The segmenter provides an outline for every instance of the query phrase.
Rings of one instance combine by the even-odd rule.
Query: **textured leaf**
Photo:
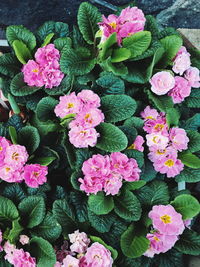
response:
[[[63,37],[61,38],[57,38],[54,42],[56,48],[60,51],[62,51],[65,47],[68,48],[66,47],[71,47],[72,43],[72,40],[68,37]]]
[[[143,166],[144,162],[144,156],[142,152],[136,150],[130,149],[126,150],[125,149],[124,154],[125,154],[129,157],[127,158],[132,158],[136,160],[138,164],[139,168],[141,168]]]
[[[188,167],[196,169],[200,168],[200,159],[195,155],[191,153],[187,152],[183,152],[179,154],[179,158],[184,165]]]
[[[199,133],[196,131],[189,130],[188,132],[187,130],[187,135],[189,139],[188,148],[187,152],[192,152],[190,153],[198,152],[200,149],[200,133]]]
[[[184,124],[180,126],[183,126],[181,127],[187,130],[198,130],[198,129],[200,126],[200,113],[196,113],[193,117],[190,118],[186,121],[181,122]]]
[[[19,223],[19,219],[12,221],[12,229],[11,229],[7,238],[8,239],[11,244],[12,242],[12,244],[17,242],[19,240],[19,236],[23,229],[23,228]]]
[[[43,43],[41,47],[43,47],[49,44],[50,43],[52,38],[53,38],[54,34],[55,33],[52,33],[48,34],[45,38]]]
[[[98,192],[95,196],[95,194],[91,194],[89,197],[88,201],[89,209],[97,215],[103,215],[107,214],[114,208],[114,204],[113,199],[111,196],[104,196],[106,195],[102,192]]]
[[[88,215],[89,221],[92,227],[98,231],[98,232],[103,233],[109,232],[110,229],[114,221],[114,219],[110,214],[106,215],[97,215],[91,211],[89,209],[88,211]]]
[[[0,73],[4,75],[8,76],[12,78],[13,77],[18,73],[20,72],[20,66],[18,61],[16,57],[11,53],[6,53],[0,56]]]
[[[130,50],[129,50],[125,48],[116,48],[118,49],[114,49],[111,57],[111,62],[115,63],[117,62],[121,62],[126,60],[131,57],[131,53]]]
[[[18,210],[17,209],[13,202],[7,198],[0,196],[0,221],[8,220],[11,221],[16,220],[19,216]]]
[[[102,61],[109,57],[110,55],[111,57],[112,50],[110,49],[113,45],[117,43],[117,35],[116,33],[112,33],[103,43],[98,46],[101,48],[99,55],[99,56],[101,60]]]
[[[46,122],[44,121],[50,120],[54,118],[55,118],[55,114],[54,109],[58,102],[57,100],[51,97],[46,97],[41,99],[37,106],[36,112],[37,118],[41,121]]]
[[[186,98],[185,103],[188,106],[186,107],[193,108],[200,108],[200,90],[192,89],[190,96]]]
[[[163,112],[164,112],[168,113],[167,112],[168,109],[173,108],[173,104],[172,99],[170,96],[157,96],[154,94],[150,92],[152,91],[148,90],[147,92],[149,100],[152,101],[156,108]]]
[[[18,203],[23,200],[26,196],[25,192],[24,191],[20,185],[16,183],[14,184],[7,185],[3,191],[2,195],[7,198],[8,198],[16,204],[20,204]]]
[[[143,180],[137,180],[139,181],[129,182],[128,182],[123,185],[123,190],[125,191],[127,190],[131,191],[139,189],[145,185],[147,183]]]
[[[13,44],[13,47],[15,54],[18,59],[22,64],[26,64],[28,61],[28,60],[32,58],[31,52],[30,51],[26,45],[21,41],[19,40],[14,40],[12,46]]]
[[[39,147],[40,141],[40,136],[38,132],[37,128],[36,128],[32,126],[24,126],[19,132],[18,137],[18,141],[20,145],[24,145],[29,153],[30,154],[31,154]]]
[[[191,255],[196,255],[194,256],[200,255],[200,235],[197,233],[191,230],[186,229],[182,235],[181,235],[179,240],[176,242],[175,247],[177,250],[184,254]]]
[[[178,126],[179,122],[180,114],[178,110],[174,108],[171,108],[167,109],[167,112],[166,117],[167,123],[169,127],[172,126],[170,127],[174,126]]]
[[[40,119],[39,121],[36,115],[34,115],[31,122],[34,127],[36,127],[40,135],[43,136],[47,135],[48,133],[57,131],[59,129],[59,125],[56,123],[52,121],[41,122]]]
[[[200,181],[200,169],[193,169],[186,167],[185,167],[183,171],[178,175],[175,178],[176,182],[179,182],[184,181],[188,183],[195,183]]]
[[[70,195],[70,199],[75,209],[76,214],[76,218],[77,216],[79,222],[84,222],[88,221],[87,205],[87,201],[88,197],[84,194],[86,193],[77,192],[77,191],[75,192],[71,192]]]

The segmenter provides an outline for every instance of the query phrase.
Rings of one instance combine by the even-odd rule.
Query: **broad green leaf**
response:
[[[101,109],[103,112],[105,116],[105,120],[108,122],[116,122],[124,120],[132,116],[134,113],[136,109],[137,105],[135,100],[130,97],[126,95],[107,95],[101,98]]]
[[[85,161],[92,157],[92,153],[89,149],[85,148],[81,148],[83,149],[76,149],[75,154],[76,152],[76,169],[79,171],[81,169],[84,162]]]
[[[70,181],[72,185],[73,188],[80,191],[80,185],[81,185],[79,181],[77,180],[82,177],[82,174],[80,170],[78,171],[76,171],[72,172],[72,173],[70,177]]]
[[[54,35],[54,33],[51,33],[47,35],[44,40],[43,44],[40,46],[43,47],[49,44]]]
[[[200,149],[200,133],[196,132],[198,131],[189,130],[188,132],[187,130],[187,135],[189,139],[188,148],[187,152],[192,152],[190,153],[198,152]]]
[[[18,142],[20,145],[24,145],[29,153],[30,156],[39,146],[40,142],[40,136],[38,132],[37,128],[36,128],[32,126],[25,126],[19,131],[18,136]]]
[[[27,198],[23,199],[20,203],[18,207],[20,212],[20,217],[24,219],[26,222],[26,227],[28,228],[32,228],[40,224],[44,218],[46,209],[45,207],[45,203],[43,198],[38,196],[28,196]]]
[[[6,37],[8,41],[12,46],[14,44],[12,43],[16,40],[22,41],[30,50],[33,50],[35,48],[36,44],[36,39],[32,32],[31,32],[26,28],[21,25],[17,26],[18,25],[11,25],[13,26],[8,26],[6,30]]]
[[[43,122],[38,119],[36,115],[35,114],[32,118],[31,122],[34,127],[36,127],[40,135],[43,136],[47,135],[48,133],[57,131],[59,128],[59,124],[52,121],[49,121]]]
[[[28,60],[32,58],[31,52],[30,51],[26,45],[21,41],[19,40],[15,40],[12,45],[13,45],[13,47],[15,54],[18,59],[22,64],[26,64],[28,61]]]
[[[116,48],[118,49],[114,49],[111,57],[111,62],[115,63],[117,62],[121,62],[126,60],[131,57],[131,51],[129,49],[123,48]]]
[[[200,90],[198,89],[192,89],[190,96],[185,99],[185,104],[188,106],[186,107],[193,108],[200,108]]]
[[[150,242],[146,237],[146,235],[145,231],[140,230],[136,228],[133,224],[131,224],[126,231],[122,234],[121,239],[121,243],[120,241],[122,251],[123,253],[126,257],[135,258],[142,256],[145,253],[149,246]]]
[[[50,165],[56,158],[57,157],[38,157],[40,158],[35,158],[34,160],[36,163],[41,165],[46,166]]]
[[[159,26],[155,17],[151,15],[147,15],[146,17],[145,15],[146,20],[145,27],[145,29],[151,32],[152,34],[152,38],[154,39],[158,39],[159,31]]]
[[[83,2],[80,6],[78,12],[78,25],[83,37],[88,44],[93,44],[95,39],[95,35],[99,28],[97,23],[101,21],[101,15],[96,7],[87,2]]]
[[[132,83],[141,84],[145,84],[146,82],[145,74],[144,71],[142,71],[133,65],[132,65],[130,66],[129,67],[127,73],[124,74],[126,75],[122,75],[123,79],[124,79],[129,82]]]
[[[179,240],[176,242],[175,247],[177,250],[184,254],[198,256],[196,255],[200,255],[200,235],[196,232],[195,231],[186,229],[182,235],[181,235]]]
[[[17,183],[12,183],[14,184],[10,184],[5,187],[2,193],[3,196],[9,199],[15,203],[16,205],[23,200],[26,196],[25,192],[21,186]]]
[[[12,228],[9,233],[7,239],[8,239],[11,244],[12,242],[12,244],[17,242],[19,240],[19,236],[23,229],[24,229],[19,223],[19,218],[13,221],[12,222]]]
[[[125,86],[124,81],[110,72],[104,72],[104,75],[103,75],[95,81],[100,86],[105,90],[105,94],[124,94],[125,92]]]
[[[18,210],[17,209],[13,202],[10,199],[0,196],[0,221],[2,221],[7,220],[12,221],[16,220],[19,216]]]
[[[137,181],[131,182],[127,182],[123,185],[123,189],[124,191],[128,190],[131,191],[139,189],[145,185],[146,183],[147,182],[143,180],[139,180]]]
[[[132,127],[137,129],[140,130],[143,128],[144,122],[141,118],[136,117],[132,116],[134,117],[129,118],[124,121],[124,126]]]
[[[101,63],[100,64],[103,70],[110,72],[111,72],[116,75],[119,76],[123,76],[128,74],[128,69],[126,65],[121,62],[117,63],[112,63],[111,61],[111,57],[109,56],[108,58]]]
[[[179,111],[175,108],[171,108],[167,109],[167,112],[166,117],[167,123],[169,127],[172,126],[170,127],[174,126],[178,126],[179,122],[180,115]]]
[[[74,207],[77,219],[79,220],[77,221],[82,223],[88,221],[88,203],[87,205],[88,198],[84,191],[83,193],[81,192],[74,191],[70,192],[70,200]]]
[[[37,267],[47,267],[54,266],[54,265],[56,262],[56,257],[54,249],[50,243],[46,240],[40,237],[34,237],[30,240],[30,244],[31,256],[32,256],[36,257],[37,265]]]
[[[119,128],[109,123],[101,123],[97,128],[96,126],[97,131],[100,135],[100,136],[97,141],[96,147],[105,151],[110,152],[118,152],[123,150],[127,147],[128,143],[127,137],[125,135]]]
[[[186,151],[187,152],[183,152],[179,154],[179,158],[185,166],[195,169],[196,169],[200,168],[200,159],[195,155],[191,153]]]
[[[191,219],[197,215],[199,214],[200,210],[200,204],[197,199],[190,195],[186,194],[182,194],[182,195],[177,196],[170,204],[174,207],[176,211],[182,215],[183,220]]]
[[[123,192],[119,195],[121,196],[116,196],[114,199],[114,204],[115,202],[114,209],[115,213],[120,217],[126,220],[127,221],[137,221],[140,219],[142,210],[140,203],[137,198],[132,192],[123,190]]]
[[[102,43],[98,46],[102,49],[101,50],[99,54],[99,57],[101,61],[105,60],[107,58],[112,55],[112,50],[110,49],[113,45],[117,43],[117,37],[116,33],[112,33],[105,41],[105,42]]]
[[[113,216],[109,214],[105,215],[97,215],[91,211],[89,209],[88,211],[88,218],[91,225],[91,226],[99,232],[101,233],[105,233],[109,232],[114,221],[114,220]]]
[[[19,62],[15,56],[14,54],[10,53],[6,53],[0,56],[0,74],[2,74],[8,76],[12,78],[18,73],[19,73],[21,68]]]
[[[130,50],[131,52],[131,58],[133,58],[140,55],[145,52],[148,48],[151,42],[151,32],[147,31],[140,31],[142,32],[138,32],[130,36],[131,37],[124,38],[122,44],[123,48],[126,48]]]
[[[136,129],[132,127],[125,126],[123,125],[124,126],[119,126],[119,129],[123,131],[123,132],[126,136],[128,140],[128,147],[130,147],[133,143],[135,139],[138,134]]]
[[[62,50],[66,47],[67,49],[67,47],[71,48],[72,44],[72,40],[68,37],[61,37],[63,38],[58,38],[55,40],[54,41],[55,46],[58,50],[62,52]]]
[[[190,118],[186,121],[182,121],[183,125],[181,123],[182,128],[186,129],[187,130],[198,130],[198,129],[200,126],[200,113],[196,113],[195,115]]]
[[[24,78],[23,73],[18,73],[11,81],[10,87],[11,91],[11,93],[15,96],[25,96],[30,95],[36,92],[41,89],[41,87],[37,87],[29,86],[24,82]]]
[[[156,108],[163,112],[164,112],[168,113],[167,112],[168,109],[173,108],[173,102],[171,97],[169,96],[158,96],[154,94],[149,90],[148,89],[147,93],[149,100],[152,101]]]
[[[37,118],[41,121],[46,122],[44,121],[50,120],[55,118],[55,114],[54,109],[58,102],[57,100],[51,97],[46,97],[41,99],[37,106],[36,112]]]
[[[200,181],[200,169],[193,169],[186,167],[184,167],[184,169],[180,174],[175,177],[176,182],[179,182],[184,181],[188,183],[195,183]]]
[[[89,209],[93,212],[98,215],[104,215],[109,213],[114,207],[114,202],[112,196],[104,196],[106,195],[102,192],[98,192],[95,196],[95,194],[91,194],[89,197],[88,201]]]

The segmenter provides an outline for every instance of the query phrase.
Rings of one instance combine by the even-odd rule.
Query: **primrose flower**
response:
[[[172,68],[175,73],[178,74],[182,75],[186,70],[190,68],[191,63],[190,59],[190,55],[187,51],[185,47],[182,46],[178,52],[176,56],[173,61],[173,68]]]
[[[10,141],[8,141],[5,137],[1,137],[0,135],[0,167],[4,162],[4,160],[7,147],[9,147],[11,145]]]
[[[51,63],[56,60],[57,62],[60,58],[60,55],[59,50],[55,48],[54,44],[49,44],[43,47],[39,48],[38,48],[35,54],[35,58],[37,63],[43,65],[41,66],[47,65]]]
[[[90,240],[87,236],[86,233],[82,232],[80,234],[79,230],[77,230],[73,233],[68,235],[69,237],[69,239],[72,244],[70,247],[70,250],[73,252],[79,253],[80,254],[85,253],[87,249],[90,242]]]
[[[141,116],[145,121],[150,119],[152,120],[156,120],[159,116],[159,114],[156,109],[153,109],[149,106],[148,105],[140,115],[141,115]]]
[[[158,95],[164,95],[170,91],[174,86],[175,85],[175,81],[173,76],[170,72],[166,71],[162,71],[160,72],[156,72],[158,73],[154,74],[150,80],[151,87],[151,91]]]
[[[33,60],[30,60],[23,66],[22,71],[24,75],[24,81],[30,86],[42,87],[44,84],[41,70],[41,66]]]
[[[166,148],[162,149],[159,148],[159,146],[155,145],[151,146],[149,148],[150,153],[149,151],[148,158],[153,162],[157,162],[159,160],[166,158],[166,157],[168,154],[172,154],[176,157],[178,156],[177,151],[176,149],[171,146],[167,146]]]
[[[105,178],[104,185],[104,190],[106,193],[106,195],[110,195],[108,194],[114,195],[118,194],[120,189],[122,186],[122,179],[121,175],[117,174],[111,174]]]
[[[81,183],[80,188],[81,190],[86,192],[88,195],[92,193],[95,194],[96,194],[100,191],[102,191],[104,184],[104,177],[99,178],[99,177],[84,176],[84,179],[80,178],[77,180]]]
[[[44,184],[47,180],[48,169],[47,166],[43,166],[39,164],[32,164],[28,165],[25,165],[23,175],[24,180],[26,184],[30,187],[34,188],[38,188],[40,184],[41,185]]]
[[[187,69],[184,75],[184,78],[188,80],[190,86],[194,88],[199,88],[200,86],[200,72],[198,68],[194,67],[189,67],[191,68]]]
[[[76,258],[70,255],[67,255],[65,259],[63,261],[63,265],[62,263],[61,267],[79,267],[79,259]]]
[[[161,149],[165,149],[167,147],[169,140],[170,139],[166,136],[165,136],[158,132],[159,133],[155,133],[147,134],[146,137],[147,141],[147,145],[150,147],[151,146],[156,145]]]
[[[182,77],[176,76],[175,79],[175,85],[168,93],[168,95],[172,97],[172,99],[175,104],[178,103],[180,103],[185,100],[184,99],[190,95],[191,91],[191,87],[186,79]]]
[[[7,182],[11,183],[15,182],[14,183],[22,182],[23,178],[22,176],[23,168],[18,169],[18,170],[14,167],[11,165],[10,165],[5,164],[0,167],[0,179],[1,179]]]
[[[175,127],[170,129],[170,134],[169,136],[172,143],[172,146],[179,151],[186,150],[188,146],[189,138],[188,138],[185,130],[177,127]]]
[[[12,145],[8,147],[7,147],[5,155],[4,163],[14,168],[14,169],[18,169],[18,170],[22,168],[25,163],[26,163],[28,159],[28,155],[27,151],[25,147],[20,145]]]
[[[143,143],[145,142],[144,138],[142,136],[138,135],[132,145],[127,148],[130,149],[134,149],[139,151],[142,152],[144,151]]]
[[[83,111],[84,110],[88,110],[92,108],[96,108],[100,107],[100,97],[92,91],[90,90],[83,90],[77,94],[77,98],[79,99],[82,104]]]

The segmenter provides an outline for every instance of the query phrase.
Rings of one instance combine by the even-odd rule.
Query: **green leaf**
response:
[[[125,92],[125,85],[123,80],[118,77],[117,77],[112,73],[108,72],[104,72],[104,75],[103,75],[95,81],[100,86],[105,90],[105,94],[124,94]]]
[[[139,130],[142,130],[144,123],[144,122],[141,118],[135,117],[134,116],[125,120],[123,125],[126,126],[135,128]]]
[[[187,152],[183,152],[179,154],[179,158],[185,166],[195,169],[196,169],[200,168],[200,159],[195,155],[191,153],[186,151]]]
[[[61,233],[62,229],[60,225],[55,218],[50,212],[47,212],[47,213],[43,221],[36,227],[31,230],[31,234],[32,233],[37,236],[39,236],[43,238],[52,243],[53,242],[58,239]]]
[[[54,33],[51,33],[47,35],[44,40],[43,44],[40,46],[43,47],[49,44],[54,35]]]
[[[111,62],[115,63],[117,62],[121,62],[126,60],[131,57],[131,51],[129,49],[123,48],[116,48],[118,49],[114,49],[111,57]]]
[[[55,114],[54,109],[58,102],[57,100],[51,97],[46,97],[41,99],[37,106],[36,112],[37,118],[41,121],[46,122],[44,121],[50,120],[55,118]]]
[[[138,32],[130,36],[131,37],[124,38],[122,44],[123,48],[126,48],[130,50],[131,52],[131,58],[133,58],[137,56],[142,55],[148,48],[151,42],[151,32],[147,31],[140,31],[142,32]]]
[[[13,45],[13,47],[15,54],[18,59],[22,64],[26,64],[28,61],[28,60],[32,58],[32,56],[30,51],[26,45],[21,41],[17,40],[15,40],[12,45]]]
[[[3,191],[2,194],[4,197],[8,198],[16,204],[20,204],[18,203],[23,200],[26,196],[25,192],[24,191],[21,186],[17,183],[13,184],[11,184],[6,186]]]
[[[20,72],[20,66],[18,61],[16,57],[11,53],[6,53],[0,56],[0,74],[2,74],[11,77],[11,78],[15,76],[16,74]]]
[[[17,134],[16,130],[13,126],[9,126],[9,133],[12,143],[13,144],[17,144]]]
[[[7,98],[8,96],[8,100],[11,107],[11,109],[14,113],[14,114],[18,115],[22,112],[21,111],[18,105],[15,100],[15,96],[14,98],[9,92]]]
[[[118,258],[118,254],[117,250],[116,250],[112,247],[106,244],[101,238],[94,236],[89,236],[91,241],[93,242],[97,242],[101,244],[106,248],[109,250],[110,250],[112,258],[114,259],[112,260],[116,260],[117,256]]]
[[[145,253],[149,246],[150,242],[145,236],[146,236],[144,232],[142,231],[138,231],[133,224],[131,224],[126,231],[122,234],[121,239],[121,243],[120,241],[122,251],[125,256],[132,258],[136,258],[141,256]]]
[[[124,192],[125,191],[127,190],[131,191],[139,189],[145,185],[146,183],[146,181],[142,180],[137,180],[139,181],[129,182],[125,183],[123,187]]]
[[[127,66],[125,66],[122,62],[116,63],[112,63],[111,61],[111,57],[109,57],[101,63],[100,64],[103,70],[110,72],[111,72],[116,75],[119,76],[123,76],[128,74],[128,70]]]
[[[18,210],[17,209],[13,202],[7,198],[0,196],[0,221],[2,221],[7,220],[12,221],[16,220],[19,216]]]
[[[177,196],[170,204],[174,207],[176,211],[182,215],[183,220],[191,219],[197,215],[199,214],[200,210],[200,204],[197,199],[190,195],[186,194],[182,194],[182,195]]]
[[[91,226],[99,232],[101,233],[105,233],[109,232],[114,221],[114,219],[110,214],[106,215],[97,215],[91,211],[89,209],[88,212],[88,218],[91,225]]]
[[[154,39],[158,39],[159,31],[159,27],[157,21],[155,17],[151,15],[148,15],[144,17],[146,18],[145,29],[146,29],[152,33],[152,38]]]
[[[25,146],[30,156],[39,146],[40,142],[40,136],[38,132],[37,128],[36,128],[32,126],[25,126],[19,131],[18,136],[18,143]]]
[[[192,89],[191,92],[190,96],[186,98],[185,103],[188,106],[186,107],[193,108],[200,108],[200,90]]]
[[[178,126],[179,122],[180,114],[178,110],[174,108],[171,108],[167,109],[167,112],[166,117],[167,123],[169,127],[172,126],[170,127],[174,126]]]
[[[100,133],[100,137],[98,139],[96,146],[98,148],[108,152],[115,152],[124,150],[127,147],[128,143],[127,137],[125,135],[119,128],[109,123],[102,123],[97,127],[96,128],[98,133]]]
[[[198,256],[196,255],[200,255],[200,235],[197,233],[195,231],[186,229],[182,235],[181,235],[179,240],[176,242],[175,247],[177,250],[184,254]]]
[[[71,191],[73,192],[70,192],[70,200],[72,203],[74,207],[77,219],[78,219],[78,222],[84,222],[88,221],[88,206],[87,202],[88,198],[85,193],[75,191]]]
[[[28,228],[32,228],[40,224],[44,218],[45,214],[45,203],[43,198],[38,196],[28,196],[27,198],[23,199],[20,203],[18,207],[20,212],[20,217],[26,220],[26,227]]]
[[[136,129],[131,127],[126,126],[122,125],[124,126],[119,126],[119,129],[123,131],[123,132],[126,136],[128,140],[128,147],[130,147],[133,143],[133,142],[138,134]]]
[[[86,2],[82,2],[80,6],[78,12],[78,25],[83,37],[88,44],[93,44],[95,39],[95,35],[99,28],[97,23],[101,21],[101,15],[96,7]]]
[[[178,175],[175,178],[176,182],[179,182],[184,181],[188,183],[195,183],[200,181],[200,169],[193,169],[186,167],[185,167],[183,171]]]
[[[200,126],[200,113],[196,113],[193,117],[190,118],[186,121],[181,122],[184,124],[182,125],[181,123],[182,128],[186,129],[187,130],[198,130],[198,129]]]
[[[85,161],[89,159],[91,156],[92,158],[92,152],[88,150],[90,149],[85,148],[81,149],[76,149],[75,154],[76,152],[76,169],[79,171],[81,169],[84,162]]]
[[[11,93],[15,96],[25,96],[30,95],[36,92],[41,89],[41,87],[37,87],[29,86],[24,82],[24,78],[23,73],[18,73],[11,81],[10,87],[11,91]]]
[[[44,239],[40,237],[33,237],[30,241],[31,256],[32,256],[36,257],[37,261],[37,267],[47,267],[54,266],[54,265],[56,262],[56,257],[54,249],[50,243]]]
[[[13,244],[14,243],[15,243],[19,240],[19,236],[23,229],[23,228],[19,223],[19,218],[13,221],[12,222],[12,228],[9,233],[7,238],[9,241],[9,242]]]
[[[170,110],[168,109],[173,108],[173,102],[171,97],[169,96],[157,96],[154,94],[149,90],[148,89],[147,93],[149,100],[153,102],[154,106],[158,109],[163,112],[166,112],[167,114],[167,110]]]
[[[111,53],[112,53],[110,48],[115,44],[117,43],[117,35],[116,33],[112,33],[103,43],[99,45],[100,50],[101,49],[99,53],[99,57],[101,61],[102,61],[109,57],[110,55],[111,57]]]
[[[137,198],[132,192],[123,190],[123,191],[120,195],[115,197],[114,200],[115,205],[114,208],[115,213],[120,217],[126,220],[127,221],[137,221],[140,219],[142,210],[141,207],[140,203]]]
[[[57,157],[40,157],[33,160],[38,164],[45,166],[47,166],[51,164],[56,158]]]
[[[89,209],[93,212],[98,215],[104,215],[109,213],[114,207],[114,202],[112,196],[104,196],[106,195],[102,192],[98,192],[95,196],[95,194],[91,194],[89,197],[88,201]]]
[[[72,40],[68,37],[63,37],[61,38],[56,38],[58,39],[54,40],[54,44],[57,49],[62,52],[63,49],[68,47],[71,48],[72,44]]]
[[[101,98],[101,109],[103,112],[105,116],[105,120],[108,122],[116,122],[124,120],[132,116],[134,113],[136,109],[137,105],[135,100],[130,97],[126,95],[107,95]]]
[[[81,185],[79,181],[78,180],[82,175],[81,171],[76,171],[72,172],[72,173],[70,177],[70,181],[74,189],[81,191],[80,190],[80,185]]]
[[[172,64],[171,63],[173,59],[176,55],[183,43],[182,39],[179,36],[175,35],[170,35],[160,40],[160,41],[163,46],[165,50],[165,52],[163,56],[161,61],[162,67],[164,67],[170,64]]]
[[[192,152],[190,153],[198,152],[200,149],[200,133],[199,133],[196,131],[189,130],[188,132],[187,130],[187,135],[189,139],[188,147],[187,152]]]
[[[8,41],[12,46],[14,44],[12,43],[16,40],[22,41],[30,50],[33,50],[35,48],[36,44],[36,39],[32,32],[31,32],[26,28],[20,25],[19,26],[13,25],[12,26],[8,26],[6,30],[6,37]]]
[[[42,121],[38,120],[37,116],[35,114],[32,118],[31,123],[33,126],[37,128],[40,135],[43,136],[47,135],[48,133],[57,131],[59,128],[59,124],[52,121],[40,122]]]

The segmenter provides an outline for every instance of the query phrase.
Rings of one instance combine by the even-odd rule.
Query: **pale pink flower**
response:
[[[156,120],[158,118],[159,114],[156,109],[153,109],[149,106],[147,106],[141,114],[140,114],[143,119],[146,120],[153,119],[151,120]]]
[[[190,95],[191,91],[191,87],[186,79],[182,77],[176,76],[175,79],[175,84],[174,88],[171,89],[168,93],[168,95],[172,97],[172,99],[175,104],[177,103],[181,103],[184,99]]]
[[[147,145],[150,147],[151,146],[156,145],[161,149],[165,149],[168,144],[169,140],[170,139],[166,136],[165,136],[158,132],[159,133],[155,133],[147,134],[146,137],[147,141]]]
[[[26,162],[27,162],[28,158],[28,154],[25,147],[20,145],[12,145],[8,147],[7,147],[4,160],[5,164],[10,165],[12,167],[16,169],[21,169]]]
[[[120,189],[122,186],[122,179],[121,175],[117,174],[111,174],[105,178],[104,189],[104,190],[106,193],[106,195],[110,195],[108,194],[114,195],[118,194]]]
[[[139,151],[142,152],[144,151],[144,149],[143,145],[145,141],[143,137],[139,135],[138,135],[132,145],[127,148],[130,149],[134,149]]]
[[[97,192],[102,191],[104,184],[104,180],[105,178],[94,177],[88,176],[84,176],[84,179],[80,178],[78,180],[81,184],[80,188],[81,190],[86,192],[88,195],[92,193],[95,194],[97,194]]]
[[[172,70],[177,74],[180,74],[181,75],[190,67],[191,63],[190,59],[190,55],[187,51],[185,47],[181,47],[173,61],[173,66]]]
[[[93,267],[112,267],[113,261],[112,257],[111,256],[111,252],[107,249],[101,244],[97,242],[95,242],[88,248],[86,253],[85,256],[86,261],[88,265],[88,266]]]
[[[148,158],[153,162],[155,162],[162,159],[162,158],[166,158],[166,157],[169,153],[173,153],[173,154],[176,158],[178,154],[177,155],[177,150],[175,149],[171,146],[169,146],[163,149],[160,149],[159,146],[155,145],[151,146],[149,148],[150,153],[149,151]]]
[[[24,75],[24,81],[30,86],[42,87],[44,84],[42,73],[42,70],[40,65],[38,64],[33,60],[30,60],[23,66],[22,71]]]
[[[194,67],[189,67],[191,68],[187,69],[184,75],[185,79],[187,79],[189,83],[190,86],[194,88],[199,88],[200,86],[200,72],[198,68]]]
[[[69,133],[69,137],[70,143],[74,145],[74,146],[78,148],[82,148],[90,146],[93,147],[96,145],[97,141],[97,138],[101,135],[93,128],[87,129],[83,129],[85,128],[78,126],[80,127],[75,127],[70,130]]]
[[[62,266],[60,262],[58,261],[57,260],[54,266],[55,267],[61,267]]]
[[[92,91],[90,90],[83,90],[77,94],[77,98],[79,99],[82,104],[84,110],[88,110],[92,108],[96,108],[100,107],[100,97]]]
[[[38,48],[35,54],[35,58],[38,64],[45,65],[50,63],[55,60],[59,61],[58,60],[60,59],[60,55],[59,50],[55,48],[54,44],[49,44],[43,47],[39,48]]]
[[[144,254],[144,256],[151,257],[152,257],[156,254],[164,253],[171,249],[175,244],[178,239],[178,236],[176,235],[168,235],[162,234],[155,232],[151,234],[147,234],[147,240],[148,238],[150,242],[150,246],[148,249]]]
[[[25,165],[23,175],[23,179],[24,177],[25,182],[28,186],[34,188],[38,188],[40,184],[41,185],[45,183],[46,183],[47,180],[48,168],[47,166],[43,166],[39,164],[31,164],[29,165]]]
[[[1,244],[3,240],[2,231],[0,229],[0,253],[3,249],[3,246],[2,248]]]
[[[36,259],[32,257],[31,256],[29,253],[30,252],[26,252],[22,249],[15,249],[13,253],[12,264],[16,267],[20,267],[24,266],[29,267],[36,267]]]
[[[77,97],[74,92],[69,95],[61,96],[60,96],[59,100],[59,104],[55,107],[54,111],[57,117],[63,118],[69,114],[74,114],[79,113],[81,109],[81,105],[80,101]]]
[[[130,158],[128,163],[127,164],[125,168],[127,169],[125,170],[131,170],[131,172],[126,171],[123,175],[124,180],[131,182],[136,181],[138,181],[140,177],[140,173],[141,171],[138,166],[138,164],[136,160],[132,158]]]
[[[15,249],[16,251],[16,247],[13,243],[12,245],[9,241],[6,241],[3,247],[4,250],[6,254],[4,257],[6,261],[7,260],[9,263],[13,264],[13,256]]]
[[[15,169],[17,168],[13,168],[13,166],[5,164],[0,167],[0,178],[5,181],[11,183],[17,183],[22,181],[23,179],[22,174],[23,168],[22,168],[18,170]]]
[[[110,169],[112,173],[118,174],[124,177],[129,177],[131,175],[132,171],[132,167],[129,163],[129,158],[124,154],[120,152],[113,152],[115,153],[111,153],[110,158]]]
[[[185,227],[188,227],[186,228],[191,229],[191,225],[192,219],[188,219],[183,221]]]
[[[148,215],[152,222],[154,228],[159,231],[159,233],[166,235],[181,235],[183,232],[185,228],[182,218],[182,215],[175,210],[173,206],[169,205],[155,205],[149,213]]]
[[[91,158],[87,160],[83,163],[82,170],[84,174],[84,175],[89,176],[99,177],[106,176],[110,174],[110,165],[109,156],[103,156],[99,154],[95,155],[93,155],[92,158]]]
[[[51,89],[53,87],[59,86],[61,82],[64,77],[64,73],[61,72],[60,67],[56,68],[51,65],[53,64],[49,64],[49,65],[44,66],[41,71],[42,71],[42,76],[45,87],[45,88],[49,88]]]
[[[79,267],[79,259],[76,258],[70,255],[67,255],[65,259],[63,261],[63,265],[62,263],[61,267]]]
[[[188,146],[189,138],[188,139],[187,134],[185,130],[177,127],[174,127],[170,129],[170,131],[169,136],[172,143],[172,146],[179,151],[186,150]]]
[[[9,147],[11,144],[9,140],[8,141],[5,137],[1,137],[0,135],[0,167],[3,163],[4,164],[5,153],[8,146]]]
[[[159,116],[157,119],[150,119],[146,121],[145,121],[143,129],[148,133],[161,133],[163,135],[168,136],[168,127],[166,122],[166,118],[164,117]]]
[[[29,238],[27,235],[20,235],[20,237],[19,242],[23,245],[24,245],[28,244],[30,239]]]
[[[85,253],[87,249],[89,244],[90,244],[90,239],[88,238],[86,233],[82,232],[80,234],[79,230],[77,230],[73,233],[68,235],[69,237],[69,239],[72,244],[70,247],[70,250],[73,252],[75,252],[80,254]]]
[[[166,71],[162,71],[160,72],[156,72],[158,73],[154,74],[150,80],[151,87],[151,91],[158,95],[164,95],[170,91],[174,86],[175,84],[175,80],[173,76],[170,72]]]

